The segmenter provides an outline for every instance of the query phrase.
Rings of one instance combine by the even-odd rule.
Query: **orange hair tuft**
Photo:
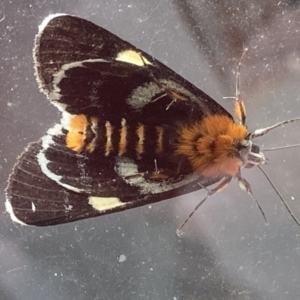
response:
[[[74,116],[70,119],[68,133],[66,139],[66,143],[67,147],[74,151],[78,152],[82,151],[85,145],[86,131],[86,127],[88,126],[89,122],[86,117],[85,115],[81,114],[80,115],[76,115]]]
[[[248,132],[245,126],[235,123],[234,120],[227,116],[221,115],[206,116],[203,120],[192,125],[184,128],[179,133],[179,139],[176,152],[186,157],[190,162],[195,172],[197,172],[208,177],[217,177],[227,175],[233,176],[237,174],[242,163],[237,154],[238,154],[237,145],[247,138]]]

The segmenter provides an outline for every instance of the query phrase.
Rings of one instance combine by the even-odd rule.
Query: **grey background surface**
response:
[[[4,190],[8,176],[18,156],[29,142],[37,140],[60,119],[60,114],[38,90],[33,73],[32,49],[37,27],[45,17],[52,13],[64,12],[85,18],[111,31],[149,53],[189,80],[232,112],[233,103],[223,96],[235,96],[235,70],[244,46],[250,47],[242,69],[242,93],[246,104],[249,130],[253,130],[300,115],[300,12],[299,1],[159,1],[155,0],[63,1],[17,1],[13,0],[0,3],[0,46],[0,123],[0,299],[169,299],[173,300],[216,299],[276,299],[293,300],[300,298],[300,229],[289,216],[274,191],[258,169],[254,168],[243,173],[252,186],[253,191],[266,213],[270,225],[266,227],[260,213],[249,196],[238,188],[235,180],[224,192],[209,199],[184,228],[184,237],[177,237],[175,230],[204,195],[203,191],[125,212],[54,227],[38,228],[15,225],[4,211]],[[266,153],[270,162],[264,168],[295,214],[300,218],[299,148]],[[263,148],[292,144],[300,141],[299,124],[295,123],[270,133],[256,142]]]

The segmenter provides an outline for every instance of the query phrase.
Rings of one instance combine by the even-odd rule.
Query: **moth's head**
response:
[[[96,146],[97,134],[98,119],[95,117],[88,117],[82,114],[78,115],[74,115],[69,118],[67,126],[68,132],[66,136],[66,146],[70,149],[78,153],[84,151],[93,152]]]
[[[265,163],[266,160],[264,155],[260,150],[259,146],[255,145],[252,141],[250,136],[249,139],[243,140],[241,144],[237,147],[239,147],[239,154],[240,158],[243,162],[243,167],[250,168],[256,165],[260,165]]]

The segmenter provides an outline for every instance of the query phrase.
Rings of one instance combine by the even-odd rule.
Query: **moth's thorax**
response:
[[[185,127],[180,130],[176,153],[182,155],[187,158],[191,165],[194,171],[208,177],[216,177],[228,175],[233,176],[237,175],[241,167],[249,166],[255,164],[260,164],[264,162],[264,155],[260,152],[252,153],[252,142],[250,139],[250,135],[247,129],[244,125],[238,124],[231,118],[223,115],[208,116],[190,126]]]

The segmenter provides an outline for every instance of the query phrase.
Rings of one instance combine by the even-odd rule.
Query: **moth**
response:
[[[235,113],[234,117],[209,96],[148,54],[104,29],[86,20],[71,15],[54,15],[47,18],[41,25],[35,40],[34,53],[34,66],[39,88],[62,113],[61,121],[48,131],[39,141],[31,143],[20,156],[10,176],[6,192],[6,208],[13,220],[24,225],[48,226],[70,222],[125,210],[160,201],[214,185],[200,205],[211,195],[219,191],[235,177],[243,189],[250,193],[260,208],[251,191],[250,185],[241,175],[242,169],[265,164],[265,157],[253,140],[274,128],[297,119],[285,121],[250,133],[245,125],[246,115],[244,106],[238,91],[235,101]]]

